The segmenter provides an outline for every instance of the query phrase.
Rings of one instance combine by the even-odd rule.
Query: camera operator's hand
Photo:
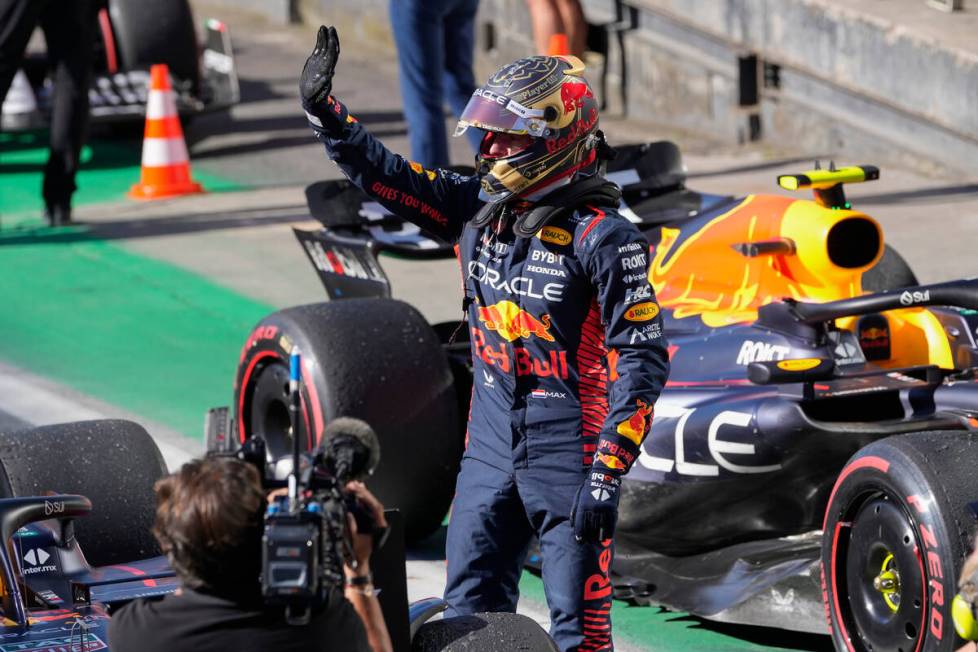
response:
[[[316,44],[305,64],[300,77],[299,86],[300,94],[303,107],[306,111],[318,115],[326,111],[326,100],[331,92],[333,74],[340,50],[338,37],[334,27],[321,26],[318,31]]]
[[[346,571],[347,577],[366,576],[369,572],[369,558],[374,548],[374,538],[372,533],[360,533],[356,524],[356,520],[352,514],[347,514],[348,525],[356,568],[346,565]],[[355,497],[360,506],[368,513],[377,528],[386,528],[387,524],[384,514],[384,508],[374,495],[370,492],[362,482],[352,481],[345,486],[346,491]]]

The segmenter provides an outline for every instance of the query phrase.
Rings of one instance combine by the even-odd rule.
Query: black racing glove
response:
[[[300,77],[299,88],[303,108],[308,112],[318,116],[326,113],[327,99],[331,93],[333,76],[340,49],[337,32],[334,27],[321,26],[318,31],[316,45],[305,63]]]
[[[612,538],[616,526],[621,483],[622,470],[605,468],[599,464],[595,464],[589,471],[584,483],[576,495],[570,517],[573,525],[575,536],[580,542],[596,543]]]

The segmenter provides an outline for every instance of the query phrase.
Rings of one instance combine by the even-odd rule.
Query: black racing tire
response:
[[[40,496],[49,492],[84,495],[92,501],[92,513],[75,521],[76,536],[88,562],[94,566],[128,562],[160,555],[159,547],[151,532],[155,511],[154,483],[167,474],[165,463],[154,441],[141,425],[125,420],[94,420],[51,425],[0,434],[0,497]]]
[[[975,518],[967,504],[978,497],[978,479],[972,463],[978,453],[978,442],[970,434],[957,431],[936,431],[891,437],[869,444],[854,455],[839,474],[826,511],[821,555],[823,596],[835,649],[859,652],[872,650],[913,651],[952,651],[960,645],[951,618],[951,600],[956,593],[957,577],[974,538]]]
[[[288,357],[291,346],[299,346],[303,362],[302,429],[304,447],[319,445],[324,425],[339,416],[358,417],[371,425],[381,441],[381,460],[367,484],[385,506],[403,511],[407,541],[417,541],[438,530],[452,499],[464,441],[460,431],[452,372],[437,336],[421,315],[408,304],[388,299],[351,299],[289,308],[268,316],[256,326],[243,351],[236,378],[234,410],[238,439],[243,440],[255,433],[263,434],[273,460],[291,451],[288,411]]]
[[[199,90],[200,75],[198,45],[193,15],[188,0],[109,0],[109,10],[114,35],[122,69],[149,68],[152,64],[166,63],[174,79],[191,82],[191,91],[195,93]]]
[[[919,285],[918,279],[905,259],[891,245],[884,245],[884,251],[879,261],[863,274],[862,281],[863,290],[867,292],[877,292]]]
[[[558,648],[553,640],[538,623],[525,615],[510,613],[481,613],[468,616],[461,616],[428,622],[420,627],[412,640],[411,652],[466,652],[473,649],[482,652],[508,652],[515,650],[530,652],[556,652]]]

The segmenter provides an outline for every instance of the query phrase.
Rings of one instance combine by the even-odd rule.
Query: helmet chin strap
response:
[[[486,203],[470,221],[473,226],[481,229],[497,217],[496,223],[500,230],[506,226],[502,217],[504,209],[514,202],[522,200],[536,205],[519,215],[512,226],[517,237],[531,237],[548,223],[562,214],[587,204],[602,206],[618,206],[621,196],[620,187],[603,178],[604,163],[617,157],[616,151],[607,144],[604,134],[601,130],[597,130],[588,136],[585,144],[586,150],[594,152],[593,160],[563,179],[535,191],[494,203]],[[488,162],[476,156],[476,175],[483,176],[488,172]]]

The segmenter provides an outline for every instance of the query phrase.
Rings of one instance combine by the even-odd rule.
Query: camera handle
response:
[[[293,346],[290,355],[290,368],[289,391],[290,395],[289,410],[292,431],[293,451],[292,470],[288,478],[288,488],[289,512],[295,512],[299,507],[298,492],[300,461],[301,409],[301,353],[298,346]]]

